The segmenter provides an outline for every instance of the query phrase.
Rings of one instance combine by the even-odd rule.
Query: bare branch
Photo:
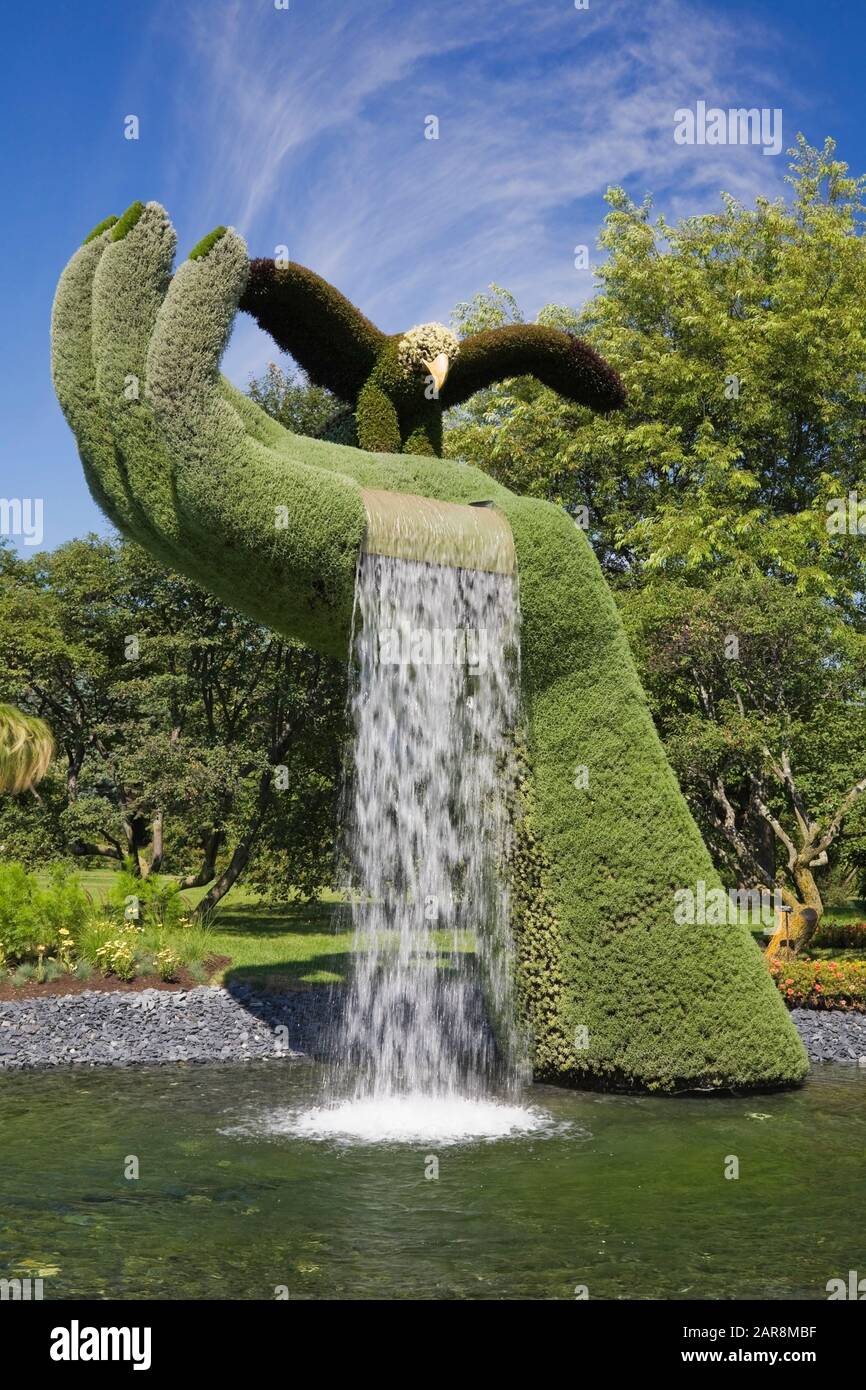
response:
[[[866,790],[866,776],[851,787],[831,820],[827,830],[823,836],[813,848],[815,853],[821,854],[827,851],[840,831],[844,820],[857,800]]]
[[[788,867],[792,871],[797,863],[799,855],[794,844],[781,824],[773,814],[761,796],[755,796],[754,805],[759,813],[771,827],[778,838],[786,848],[788,856]]]

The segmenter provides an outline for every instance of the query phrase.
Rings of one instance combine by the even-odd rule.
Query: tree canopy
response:
[[[672,223],[618,188],[609,189],[597,294],[579,310],[549,305],[538,318],[586,337],[620,372],[628,393],[624,411],[601,418],[565,402],[530,378],[515,379],[481,393],[447,420],[446,452],[483,467],[507,485],[562,504],[587,531],[619,600],[661,732],[703,830],[729,876],[759,882],[780,880],[805,895],[852,866],[862,885],[860,784],[866,771],[862,724],[866,669],[863,640],[866,585],[866,240],[863,235],[865,177],[852,177],[829,139],[817,150],[800,137],[791,155],[788,198],[747,206],[724,194],[718,210]],[[459,331],[522,319],[521,309],[506,289],[493,286],[454,312]],[[740,656],[729,659],[732,638]]]

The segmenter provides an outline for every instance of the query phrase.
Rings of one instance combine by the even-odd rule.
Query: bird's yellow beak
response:
[[[437,393],[441,390],[448,376],[450,368],[450,360],[446,352],[442,352],[432,361],[424,360],[424,365],[433,379]]]

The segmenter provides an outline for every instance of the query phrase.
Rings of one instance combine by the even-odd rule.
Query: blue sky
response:
[[[671,217],[709,210],[723,188],[746,200],[783,193],[787,149],[799,129],[815,144],[831,133],[855,173],[866,169],[862,76],[866,7],[858,0],[592,0],[584,11],[569,0],[295,0],[283,11],[270,0],[80,0],[43,0],[37,5],[11,1],[4,8],[1,178],[5,190],[3,280],[1,497],[44,498],[44,546],[108,526],[88,496],[73,441],[53,396],[49,374],[48,326],[54,286],[65,261],[95,223],[138,198],[164,202],[178,230],[182,256],[216,223],[232,223],[246,236],[252,254],[273,255],[276,245],[333,281],[387,332],[448,316],[453,305],[496,281],[515,292],[529,317],[547,302],[578,303],[592,292],[592,278],[574,269],[574,246],[596,243],[608,184],[622,184],[637,199],[650,192]],[[711,105],[782,108],[784,153],[775,158],[745,146],[679,146],[673,141],[674,110],[702,100]],[[262,333],[242,317],[226,355],[225,370],[241,387],[277,353]],[[139,140],[124,139],[124,118],[139,117]],[[424,139],[425,117],[439,118],[439,140]]]

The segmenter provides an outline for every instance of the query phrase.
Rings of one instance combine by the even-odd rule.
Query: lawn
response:
[[[225,895],[210,926],[165,932],[159,944],[169,944],[185,963],[215,957],[230,957],[231,964],[208,975],[210,983],[250,982],[260,988],[279,990],[305,988],[346,981],[353,947],[353,932],[346,916],[339,914],[340,901],[337,895],[326,890],[316,902],[272,905],[239,885]],[[105,898],[110,890],[115,870],[104,868],[81,871],[80,882],[96,903]],[[451,958],[452,939],[450,932],[435,932],[432,940],[441,952],[440,964],[445,965]],[[203,897],[207,889],[188,890],[183,894],[191,908]],[[468,938],[460,942],[460,951],[472,951],[472,942]]]
[[[346,981],[352,953],[353,935],[346,917],[340,916],[338,895],[327,891],[315,903],[270,904],[240,885],[223,898],[210,927],[172,931],[165,938],[185,962],[225,956],[232,962],[208,975],[213,984],[247,981],[262,989],[301,989]],[[115,870],[108,868],[81,871],[81,883],[96,902],[105,898],[110,889]],[[866,921],[866,902],[856,899],[846,906],[827,910],[824,920],[844,923]],[[828,948],[814,952],[817,957],[862,959],[861,951]],[[203,896],[206,889],[195,889],[183,894],[192,908]],[[449,933],[436,933],[436,943],[445,954],[451,945]],[[468,940],[461,948],[472,950]]]
[[[853,899],[844,906],[827,908],[823,920],[828,922],[855,923],[866,921],[866,899]]]
[[[231,957],[231,965],[211,976],[214,983],[245,978],[265,988],[299,988],[344,981],[352,943],[352,932],[337,925],[337,896],[329,892],[313,904],[286,904],[275,906],[265,902],[239,885],[222,900],[211,927],[192,929],[197,947],[203,946],[207,955]],[[81,883],[96,902],[108,895],[115,872],[110,867],[80,872]],[[192,908],[203,896],[207,889],[193,889],[183,893]],[[185,956],[183,932],[172,932],[168,940]]]

